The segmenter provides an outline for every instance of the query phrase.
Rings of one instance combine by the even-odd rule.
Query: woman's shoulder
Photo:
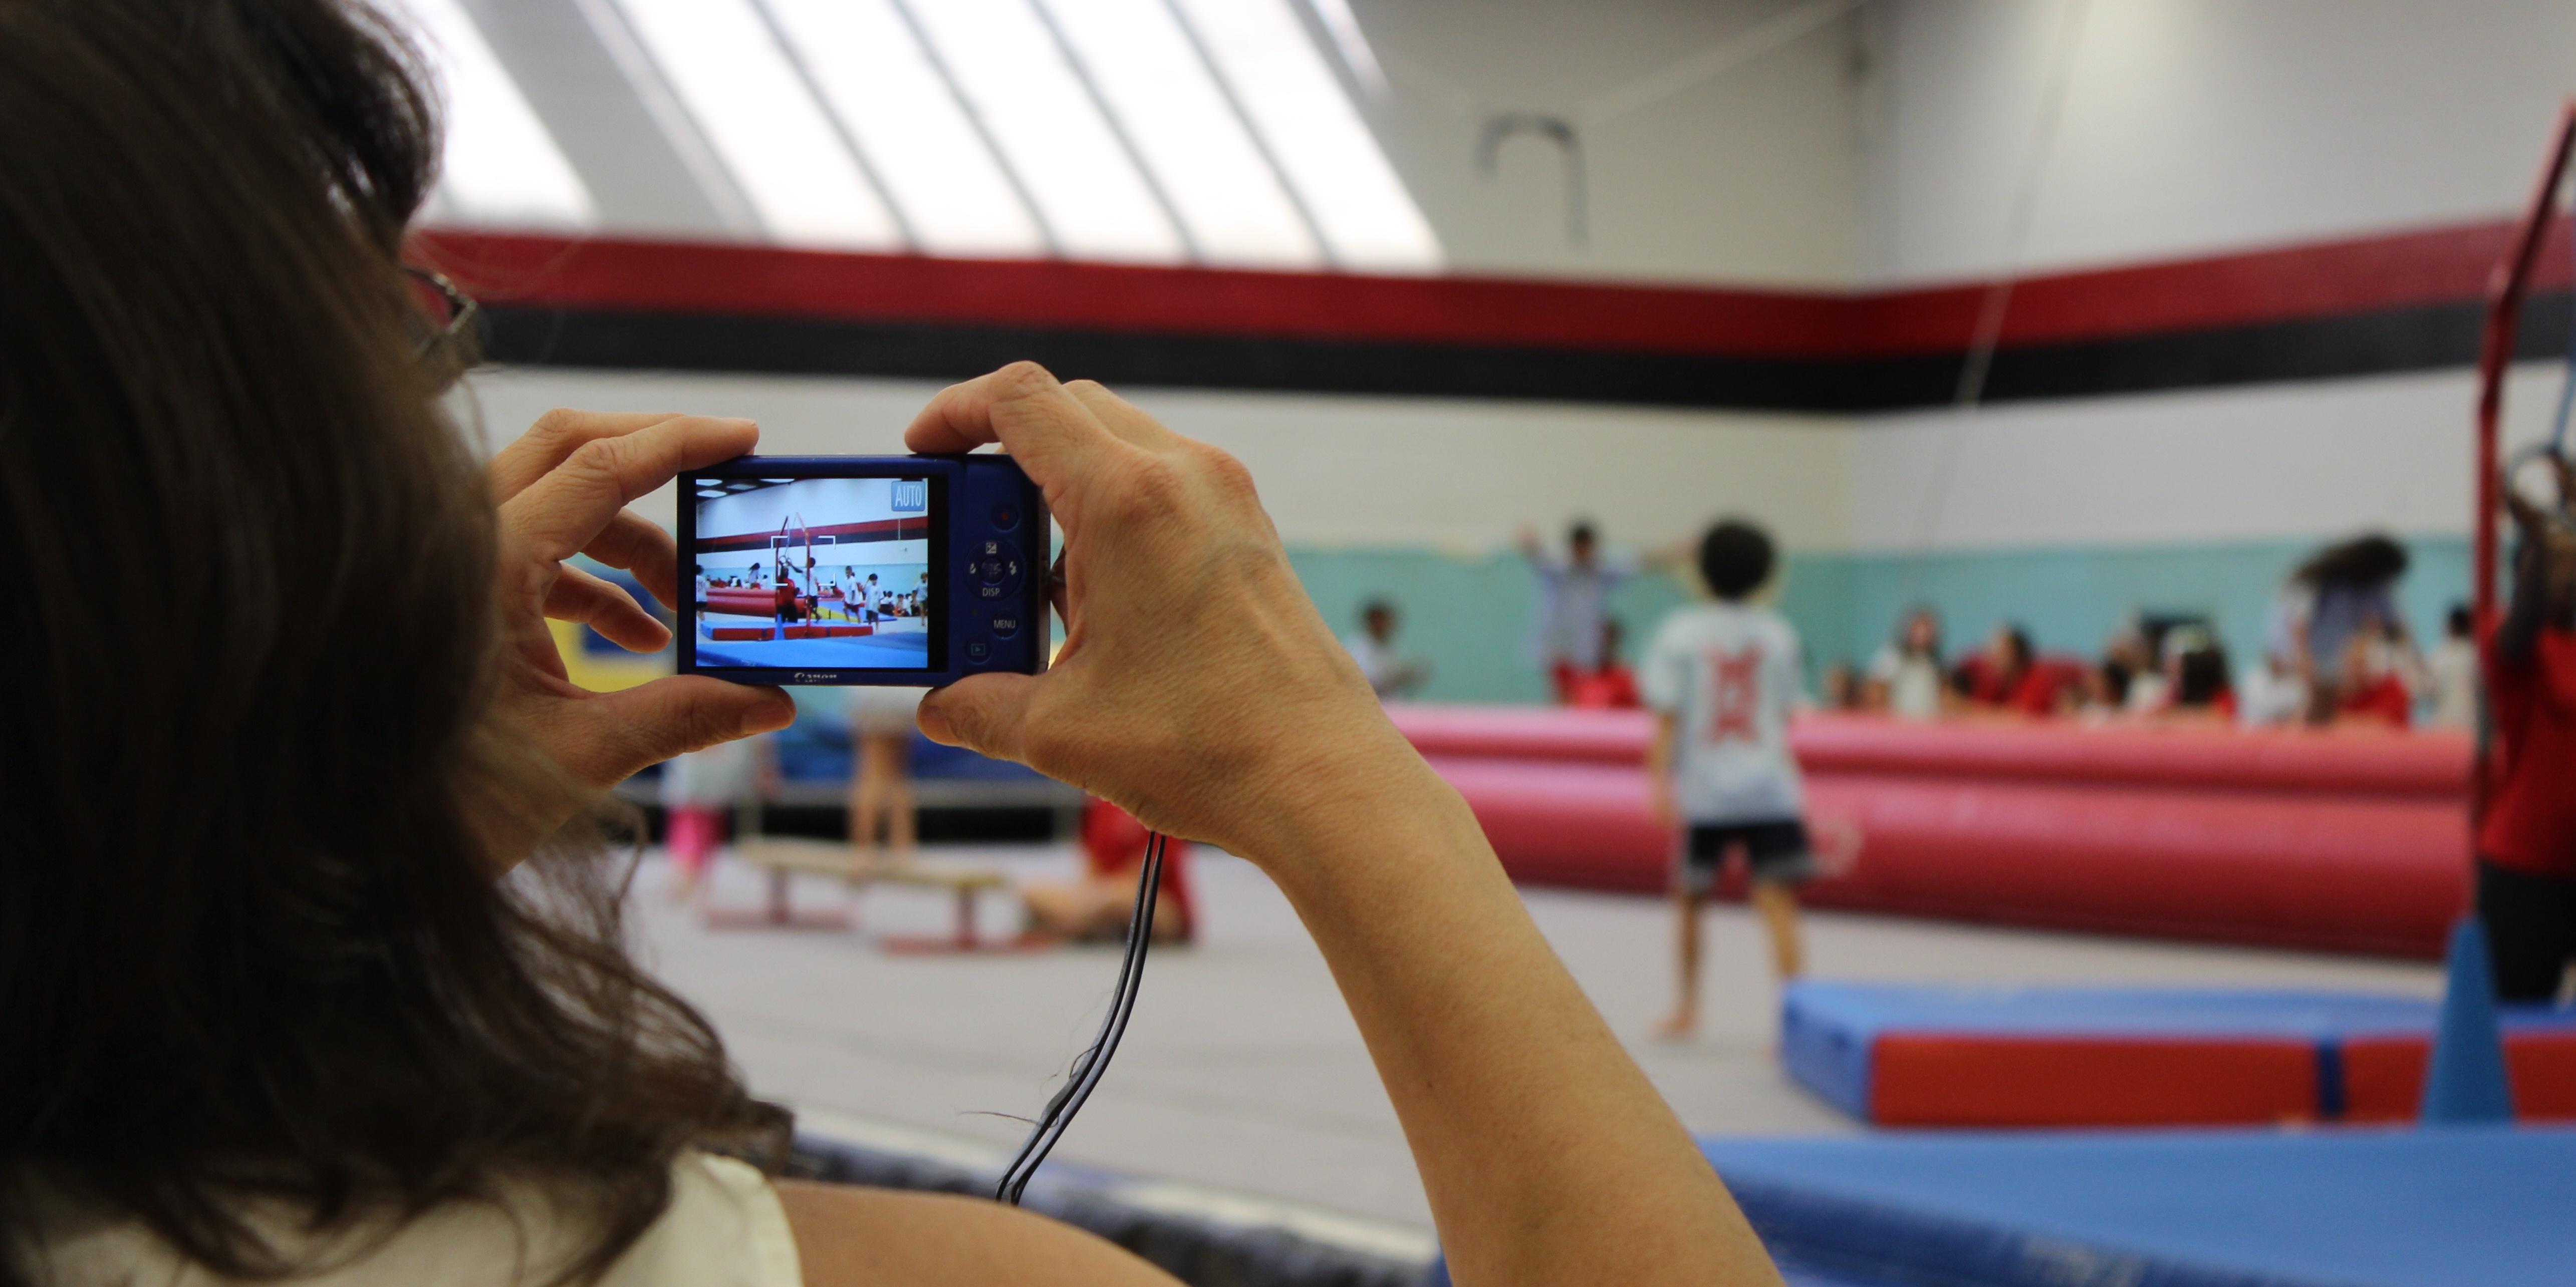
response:
[[[777,1186],[812,1287],[979,1287],[999,1283],[1043,1283],[1050,1287],[1178,1287],[1178,1281],[1142,1258],[1080,1228],[985,1199],[956,1195],[786,1181]]]

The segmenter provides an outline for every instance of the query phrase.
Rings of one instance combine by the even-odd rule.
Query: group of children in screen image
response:
[[[705,564],[695,566],[695,604],[705,605],[709,588],[768,589],[776,594],[773,624],[779,628],[802,623],[836,620],[855,624],[882,625],[898,619],[919,619],[925,615],[929,597],[928,571],[917,572],[909,584],[898,585],[877,571],[862,573],[854,566],[844,566],[835,574],[809,558],[805,571],[812,581],[803,581],[785,558],[774,559],[766,577],[760,562],[750,561],[740,575],[710,574]]]

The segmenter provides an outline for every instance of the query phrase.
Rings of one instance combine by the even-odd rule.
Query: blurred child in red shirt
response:
[[[2412,727],[2413,695],[2393,657],[2399,645],[2385,624],[2372,617],[2348,642],[2334,687],[2339,718],[2374,721],[2399,730]]]
[[[1150,832],[1136,818],[1103,799],[1091,798],[1084,808],[1080,841],[1086,864],[1084,877],[1072,883],[1036,883],[1022,889],[1030,933],[1089,941],[1123,939],[1127,932]],[[1166,844],[1151,932],[1154,942],[1188,941],[1194,936],[1195,910],[1188,877],[1188,843],[1173,839]]]
[[[1961,665],[1956,683],[1963,696],[1976,707],[2040,717],[2055,714],[2071,680],[2062,667],[2037,662],[2028,633],[2011,623],[1999,624],[1984,652]]]

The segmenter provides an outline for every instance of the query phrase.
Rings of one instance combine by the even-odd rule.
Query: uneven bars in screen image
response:
[[[715,667],[922,670],[931,668],[929,615],[934,609],[929,565],[930,485],[925,478],[868,478],[700,479],[696,504],[696,561],[692,614],[698,664]]]

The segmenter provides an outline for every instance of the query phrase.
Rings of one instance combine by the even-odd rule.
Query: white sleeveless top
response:
[[[734,1159],[690,1151],[674,1162],[672,1201],[665,1212],[599,1281],[601,1287],[801,1287],[801,1269],[792,1236],[776,1193],[757,1169]],[[516,1287],[549,1281],[578,1248],[568,1228],[543,1209],[511,1211],[485,1202],[435,1209],[385,1238],[382,1230],[361,1228],[314,1243],[310,1275],[286,1280],[297,1287]],[[129,1223],[65,1227],[35,1248],[35,1281],[80,1286],[134,1283],[135,1287],[213,1287],[234,1282],[182,1261],[156,1236]],[[284,1247],[294,1243],[263,1223],[263,1231]]]

